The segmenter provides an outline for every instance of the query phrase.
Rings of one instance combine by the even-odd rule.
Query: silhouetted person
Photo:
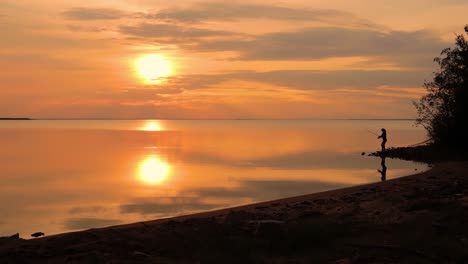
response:
[[[384,181],[386,180],[386,176],[387,168],[385,162],[385,160],[386,156],[384,155],[379,156],[381,157],[381,170],[377,170],[381,175],[381,180]]]
[[[381,129],[382,133],[379,137],[378,135],[378,138],[382,138],[382,141],[381,146],[382,152],[385,151],[385,145],[387,141],[387,135],[386,130],[387,129],[383,128]]]

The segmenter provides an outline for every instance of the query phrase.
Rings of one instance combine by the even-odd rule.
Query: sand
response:
[[[0,263],[216,263],[468,263],[468,161],[463,161],[437,162],[432,169],[427,172],[382,182],[238,207],[185,216],[63,234],[28,240],[16,238],[0,238]]]

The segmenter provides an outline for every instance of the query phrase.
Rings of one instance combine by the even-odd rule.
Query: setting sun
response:
[[[153,156],[151,156],[142,161],[139,167],[139,178],[143,183],[148,184],[154,185],[159,184],[166,180],[168,176],[170,167],[168,165],[157,158]]]
[[[170,75],[172,71],[172,66],[170,62],[164,56],[157,54],[148,54],[142,56],[135,61],[135,69],[139,77],[146,83],[156,83],[160,82],[160,79],[166,77]]]

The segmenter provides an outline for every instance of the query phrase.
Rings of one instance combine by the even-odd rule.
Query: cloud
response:
[[[239,118],[248,116],[262,118],[293,116],[297,118],[304,117],[317,117],[318,112],[332,112],[326,117],[343,117],[343,105],[336,107],[340,104],[352,105],[354,113],[346,112],[345,116],[356,116],[369,111],[362,105],[366,103],[376,107],[372,102],[386,108],[395,103],[396,99],[412,108],[410,101],[401,101],[417,98],[420,91],[420,87],[424,79],[430,73],[423,71],[360,71],[279,71],[265,72],[243,71],[219,74],[181,75],[167,78],[166,82],[157,85],[136,87],[131,87],[124,90],[102,90],[93,95],[95,99],[107,101],[104,105],[100,106],[101,110],[91,110],[91,105],[86,108],[95,115],[99,112],[104,116],[112,109],[119,108],[119,112],[129,118],[141,115],[150,118],[175,118],[220,118],[231,117]],[[82,104],[68,104],[60,107],[74,108],[78,109],[87,104],[85,99]],[[407,87],[406,90],[386,89],[389,87]],[[289,103],[287,109],[282,108]],[[260,109],[270,109],[268,112]]]
[[[61,13],[66,19],[73,20],[113,20],[122,18],[126,16],[126,13],[122,11],[117,9],[107,8],[92,8],[74,7],[76,8],[71,8]]]
[[[93,33],[103,32],[108,30],[109,29],[105,27],[89,26],[69,25],[68,25],[67,28],[72,31],[79,32],[95,32]]]
[[[414,56],[421,54],[427,57],[427,63],[432,63],[431,58],[439,52],[447,44],[428,31],[412,31],[408,32],[398,31],[385,32],[367,29],[355,29],[332,27],[325,28],[308,28],[291,32],[280,32],[264,34],[259,36],[252,40],[210,40],[200,41],[195,45],[186,46],[197,51],[207,52],[224,51],[237,51],[240,55],[235,59],[246,60],[311,60],[335,57],[368,56],[382,57],[405,64],[409,64]]]
[[[18,54],[13,52],[7,53],[0,53],[2,57],[2,61],[0,62],[0,66],[8,65],[13,68],[12,66],[20,65],[24,66],[25,65],[40,66],[42,70],[47,68],[59,70],[88,70],[93,68],[85,64],[85,63],[67,58],[60,58],[56,54],[45,52],[33,51],[35,52],[23,52]],[[20,77],[24,80],[24,75]],[[3,77],[2,74],[0,72],[0,76]]]
[[[447,0],[443,2],[446,4],[462,5],[467,5],[468,3],[464,0]],[[434,1],[438,4],[440,4],[440,2],[436,1]]]
[[[117,91],[113,90],[104,90],[98,91],[93,95],[95,99],[101,100],[118,105],[125,106],[123,105],[131,106],[154,105],[167,104],[171,104],[176,100],[178,95],[184,92],[183,88],[167,83],[168,84],[162,85],[150,85],[142,87],[129,87],[129,88]]]
[[[430,77],[430,72],[421,70],[405,71],[386,71],[382,70],[372,71],[292,71],[265,72],[243,71],[215,74],[182,75],[168,78],[167,82],[148,87],[138,86],[121,89],[102,89],[80,93],[73,98],[61,93],[55,93],[59,98],[51,104],[46,104],[48,98],[36,96],[25,101],[25,95],[6,95],[0,99],[0,107],[6,114],[36,117],[50,117],[73,118],[77,117],[104,118],[117,116],[121,118],[294,118],[327,117],[404,117],[413,116],[414,110],[410,100],[416,96],[403,91],[383,89],[375,90],[379,87],[421,87],[424,79]],[[393,93],[407,96],[398,98],[387,96]],[[5,84],[10,82],[8,76],[3,78]],[[367,93],[355,93],[359,90]],[[375,111],[367,111],[370,107]]]
[[[114,225],[122,223],[120,220],[109,219],[89,218],[70,218],[72,219],[67,219],[64,224],[65,228],[69,230],[87,229],[92,228],[97,228],[101,227]]]
[[[346,20],[347,24],[333,23],[323,26],[300,28],[293,31],[276,32],[249,36],[238,33],[216,30],[194,28],[177,24],[157,24],[143,23],[133,26],[121,26],[120,31],[125,34],[144,38],[163,39],[184,49],[200,52],[221,52],[228,51],[237,52],[239,56],[232,58],[238,60],[315,60],[334,57],[369,57],[370,62],[384,62],[404,66],[422,66],[427,67],[432,65],[432,57],[438,54],[447,44],[428,30],[408,31],[398,31],[385,29],[370,22],[359,19],[348,13],[335,10],[308,10],[255,4],[225,3],[202,3],[188,8],[180,9],[167,9],[153,15],[142,16],[148,19],[158,19],[167,21],[191,22],[210,20],[230,20],[267,18],[279,20],[329,21]],[[187,43],[187,38],[192,40]]]
[[[331,90],[346,87],[350,88],[371,89],[381,86],[404,87],[421,87],[423,80],[430,74],[425,71],[413,70],[403,71],[381,70],[370,71],[356,70],[334,71],[285,70],[285,71],[256,72],[254,71],[241,71],[222,74],[204,75],[187,75],[178,77],[167,87],[178,87],[185,90],[206,89],[206,88],[215,87],[221,83],[230,80],[239,80],[250,81],[269,84],[282,87],[289,89],[321,91]],[[161,84],[162,88],[167,84]]]
[[[122,33],[139,37],[150,38],[164,38],[184,40],[188,38],[198,38],[230,35],[230,32],[189,27],[179,26],[171,24],[165,24],[161,23],[155,24],[146,23],[142,23],[135,26],[126,26],[124,25],[120,26],[120,30]]]
[[[365,89],[372,89],[378,86],[386,85],[393,86],[419,87],[426,73],[419,71],[396,71],[384,70],[372,71],[350,70],[348,71],[275,71],[263,73],[241,73],[239,77],[247,80],[251,80],[255,79],[256,81],[268,83],[293,89],[310,90],[326,90],[347,87],[351,87]]]
[[[160,91],[164,92],[165,88],[158,88],[150,89],[152,88],[147,89],[141,88],[132,88],[130,89],[124,90],[123,92],[117,95],[116,94],[117,98],[129,100],[144,100],[161,101],[165,101],[169,99],[169,98],[162,96]]]
[[[346,12],[335,10],[323,10],[319,9],[315,10],[303,9],[269,5],[254,4],[246,3],[222,2],[204,2],[185,8],[178,8],[164,9],[154,14],[141,14],[143,18],[152,19],[158,19],[171,20],[183,22],[218,21],[228,21],[250,19],[266,19],[281,20],[304,21],[330,21],[345,20],[349,23],[356,21],[364,22],[364,20],[359,20],[352,15]]]
[[[440,52],[448,44],[427,30],[411,31],[403,31],[381,30],[374,28],[322,27],[311,27],[290,31],[276,32],[257,35],[247,35],[233,32],[196,28],[171,24],[156,24],[143,23],[133,26],[120,26],[121,33],[141,38],[146,38],[176,45],[183,49],[199,52],[224,52],[228,51],[238,53],[232,60],[317,60],[338,57],[368,57],[369,61],[360,64],[384,63],[405,67],[422,67],[429,68],[432,64],[432,58]]]
[[[396,97],[407,98],[418,99],[427,94],[427,90],[425,88],[413,87],[399,87],[383,86],[379,86],[378,88],[377,86],[375,92],[378,94],[382,94],[386,96]]]

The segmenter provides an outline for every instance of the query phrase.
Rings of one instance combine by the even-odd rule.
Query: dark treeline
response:
[[[415,123],[422,126],[426,129],[429,138],[435,146],[464,149],[468,146],[467,133],[465,129],[468,118],[468,42],[465,38],[464,34],[456,35],[455,46],[443,49],[439,57],[437,57],[433,60],[438,64],[439,68],[434,74],[432,81],[425,82],[424,86],[427,90],[427,94],[421,98],[419,102],[415,102],[414,104],[418,112],[418,118]],[[468,34],[468,24],[464,29],[466,34]]]

